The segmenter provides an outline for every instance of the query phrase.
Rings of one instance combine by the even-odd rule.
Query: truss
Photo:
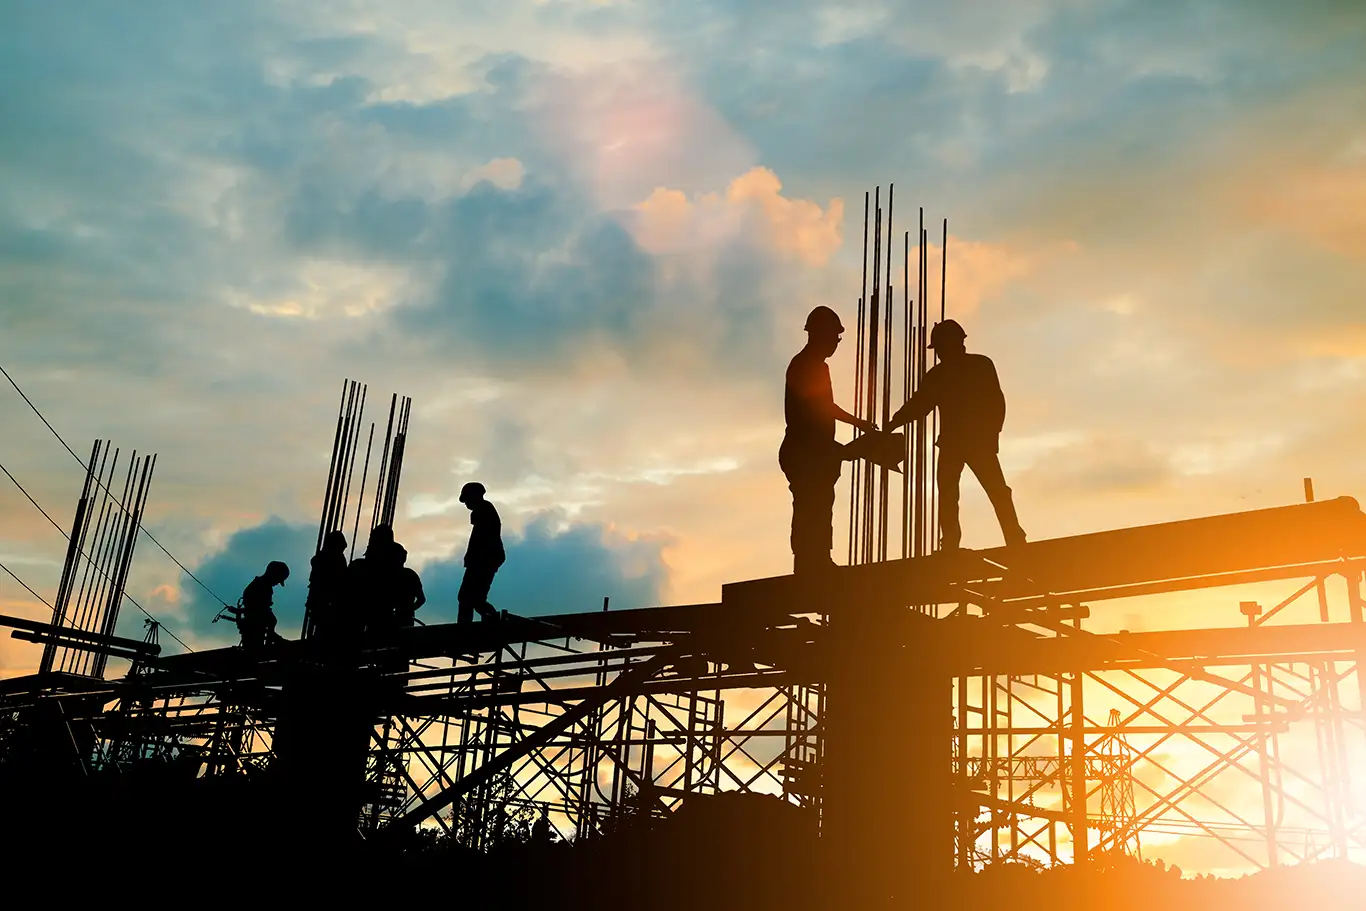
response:
[[[366,732],[355,740],[356,802],[345,814],[367,839],[427,826],[477,850],[523,834],[543,811],[563,839],[589,839],[641,814],[666,815],[691,796],[737,790],[770,794],[805,808],[834,845],[854,820],[913,832],[866,863],[904,878],[918,831],[949,864],[964,868],[1012,860],[1059,863],[1140,850],[1158,857],[1179,839],[1198,837],[1224,851],[1226,866],[1258,867],[1325,857],[1366,857],[1366,824],[1359,775],[1366,749],[1358,661],[1366,640],[1361,583],[1366,561],[1366,515],[1345,499],[1034,543],[1019,552],[991,551],[890,561],[838,570],[827,580],[766,579],[726,586],[720,603],[413,628],[342,659],[305,640],[253,661],[236,648],[156,659],[117,681],[61,673],[6,682],[0,697],[0,760],[16,769],[34,719],[59,717],[80,760],[96,770],[159,760],[200,776],[265,774],[292,754],[301,781],[326,782],[331,748],[284,746],[285,708],[305,667],[322,683],[301,704]],[[1228,627],[1100,634],[1083,627],[1096,603],[1182,592],[1284,585],[1280,600],[1230,597]],[[329,690],[329,674],[343,674],[348,683]]]

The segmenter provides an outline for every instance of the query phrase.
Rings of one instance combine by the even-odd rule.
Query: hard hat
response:
[[[485,486],[478,482],[468,482],[462,488],[459,497],[460,503],[468,503],[471,497],[476,496],[482,497],[486,492]]]
[[[266,568],[266,575],[272,578],[278,578],[282,584],[289,576],[289,568],[283,561],[271,561]]]
[[[927,347],[934,348],[942,343],[955,341],[962,342],[966,337],[966,333],[958,322],[952,319],[947,319],[933,326],[930,335],[930,341]]]
[[[843,326],[837,314],[829,307],[822,305],[816,307],[810,312],[804,327],[805,331],[822,331],[836,333],[841,333],[845,331]]]

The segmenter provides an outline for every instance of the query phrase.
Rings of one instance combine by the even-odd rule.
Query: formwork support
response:
[[[934,893],[952,872],[954,839],[952,756],[953,681],[926,643],[888,633],[907,610],[895,606],[859,604],[856,611],[837,613],[831,620],[824,746],[823,837],[833,869],[828,881],[835,892],[832,907],[876,907]]]

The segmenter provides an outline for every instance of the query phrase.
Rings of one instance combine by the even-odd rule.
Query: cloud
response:
[[[289,522],[273,515],[263,523],[233,532],[219,549],[193,567],[195,574],[214,592],[234,605],[245,587],[273,560],[281,560],[290,568],[290,576],[284,585],[275,588],[273,609],[278,619],[277,631],[288,638],[297,638],[301,629],[309,575],[309,563],[316,549],[317,527]],[[196,585],[188,581],[181,588],[185,602],[185,617],[195,635],[204,640],[221,640],[220,644],[236,644],[236,628],[229,621],[211,622],[221,607]]]
[[[740,240],[745,231],[761,230],[764,243],[782,256],[789,256],[812,267],[825,265],[842,244],[843,201],[835,197],[824,210],[812,201],[788,199],[781,194],[782,184],[777,175],[767,168],[754,168],[731,181],[724,195],[708,192],[693,202],[683,192],[657,187],[646,200],[636,205],[635,237],[642,247],[654,255],[702,249],[719,250]]]
[[[757,163],[749,143],[710,105],[689,88],[673,62],[653,58],[644,61],[601,66],[581,72],[542,68],[527,90],[528,110],[542,143],[556,154],[597,207],[607,210],[626,208],[660,185],[682,186],[686,190],[711,187]]]
[[[813,203],[780,196],[781,184],[773,173],[758,169],[732,181],[725,196],[705,194],[695,203],[679,192],[660,188],[629,213],[598,212],[573,188],[528,176],[518,188],[506,190],[484,183],[434,209],[411,232],[426,235],[425,246],[444,274],[429,296],[412,298],[393,314],[396,326],[416,337],[456,349],[488,369],[525,375],[583,364],[604,356],[620,359],[637,370],[673,371],[706,368],[743,376],[774,359],[771,322],[775,311],[819,294],[820,282],[804,290],[805,270],[825,264],[841,242],[842,205],[836,199],[824,210]],[[788,259],[795,259],[799,271],[782,268]]]
[[[1133,438],[1094,436],[1068,442],[1040,454],[1030,468],[1018,476],[1017,484],[1028,485],[1035,496],[1066,495],[1089,497],[1133,497],[1150,496],[1172,479],[1174,470],[1167,458],[1148,441]]]
[[[504,537],[508,560],[497,577],[489,599],[499,607],[526,616],[600,609],[602,597],[610,597],[615,608],[657,605],[670,577],[663,553],[674,542],[667,534],[639,535],[601,524],[566,522],[562,516],[542,512],[527,523],[521,533],[506,531]],[[274,590],[274,606],[280,634],[296,639],[301,629],[312,555],[316,544],[317,527],[290,522],[273,515],[267,521],[231,532],[221,546],[191,569],[209,588],[232,603],[271,560],[283,560],[292,571],[286,584]],[[177,589],[169,586],[153,593],[150,605],[183,616],[194,642],[210,645],[236,644],[235,626],[211,623],[220,606],[189,580]],[[458,589],[463,575],[463,541],[445,556],[424,560],[414,551],[409,563],[419,569],[428,601],[421,615],[426,623],[455,621]],[[407,541],[411,525],[396,528],[399,541]],[[354,548],[358,556],[363,549],[363,540]],[[185,627],[177,627],[177,633],[185,637]]]
[[[631,536],[606,526],[566,523],[552,515],[543,514],[529,521],[522,535],[504,535],[507,560],[495,579],[488,600],[500,609],[527,616],[600,610],[604,596],[611,599],[611,607],[623,609],[656,605],[668,581],[668,570],[662,555],[670,540],[660,536]],[[427,563],[420,572],[428,602],[420,614],[424,622],[452,622],[456,616],[458,591],[463,575],[463,553]]]
[[[1285,225],[1329,250],[1359,261],[1366,260],[1366,152],[1349,151],[1352,159],[1335,165],[1327,165],[1284,176],[1279,180],[1262,183],[1255,187],[1256,194],[1247,204],[1248,209],[1262,220]]]

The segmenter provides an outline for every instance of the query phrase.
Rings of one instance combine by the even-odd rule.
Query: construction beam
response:
[[[134,653],[145,658],[153,658],[160,654],[160,645],[139,640],[80,630],[6,615],[0,615],[0,626],[7,626],[16,630],[47,637],[40,640],[12,633],[12,637],[30,641],[53,642],[64,647],[95,649],[106,647]]]
[[[1355,651],[1366,647],[1366,624],[1338,623],[1208,629],[1040,637],[981,621],[957,624],[956,634],[943,636],[942,645],[956,674],[971,676],[989,671],[994,674],[1055,674],[1077,668],[1086,671],[1154,668],[1187,663],[1191,668],[1247,665],[1252,658],[1275,661],[1280,656],[1304,659],[1355,661]]]
[[[1090,601],[1125,586],[1171,583],[1171,589],[1201,587],[1200,579],[1366,558],[1366,516],[1352,497],[1331,500],[1114,530],[1033,542],[1016,548],[934,553],[929,556],[834,568],[811,579],[783,576],[722,585],[722,603],[732,611],[743,613],[782,606],[794,613],[826,612],[833,603],[856,609],[863,600],[892,597],[904,604],[943,604],[971,600],[973,594],[999,601],[1030,598],[1034,604],[1053,603],[1084,592]]]

